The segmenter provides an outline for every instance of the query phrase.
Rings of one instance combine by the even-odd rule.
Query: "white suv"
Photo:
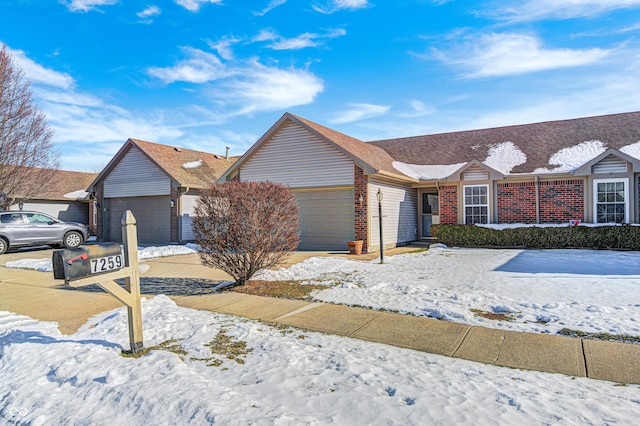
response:
[[[0,211],[0,254],[4,253],[10,248],[29,246],[48,245],[58,246],[63,245],[67,248],[74,248],[80,246],[88,237],[88,230],[84,224],[73,222],[64,222],[46,214],[32,211]]]

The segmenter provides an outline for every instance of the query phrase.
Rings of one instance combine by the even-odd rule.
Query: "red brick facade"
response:
[[[509,182],[507,183],[499,183],[497,186],[498,223],[536,223],[536,207],[535,182]]]
[[[363,246],[363,252],[367,252],[368,242],[368,224],[367,217],[368,195],[368,180],[364,173],[363,169],[356,165],[354,165],[354,217],[355,239],[364,241]],[[361,204],[360,200],[361,196],[363,200]]]
[[[585,217],[584,194],[584,181],[580,179],[572,180],[539,181],[539,205],[540,223],[550,223],[567,222],[574,219],[583,221]],[[510,182],[508,183],[499,183],[497,192],[498,208],[498,223],[536,223],[536,182]]]
[[[584,203],[585,187],[585,182],[581,179],[569,180],[545,181],[539,182],[540,200],[540,223],[550,223],[567,222],[573,219],[584,220],[585,216],[585,207]]]
[[[458,199],[457,186],[442,186],[439,191],[440,213],[440,224],[458,224]]]

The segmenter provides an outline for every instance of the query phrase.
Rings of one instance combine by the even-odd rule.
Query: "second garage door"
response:
[[[347,250],[347,241],[354,240],[354,197],[353,189],[345,190],[296,191],[295,194],[298,204],[300,220],[300,241],[299,250]]]
[[[123,215],[126,210],[131,210],[136,220],[139,243],[144,245],[155,244],[168,244],[170,241],[170,197],[166,196],[157,196],[153,197],[132,197],[110,198],[104,200],[107,208],[107,216],[106,220],[107,230],[106,235],[109,241],[121,242],[121,220]]]

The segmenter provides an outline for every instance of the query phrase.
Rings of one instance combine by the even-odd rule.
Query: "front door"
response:
[[[432,192],[423,192],[421,200],[421,238],[431,238],[431,224],[439,224],[439,197],[436,191]]]

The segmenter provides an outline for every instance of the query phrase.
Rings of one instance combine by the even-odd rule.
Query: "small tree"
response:
[[[6,47],[0,48],[0,209],[6,209],[20,199],[37,197],[43,184],[51,178],[52,169],[59,168],[58,154],[52,141],[53,132],[49,127],[44,115],[33,102],[29,82],[24,79],[23,72],[15,64]]]
[[[295,197],[286,186],[268,182],[246,182],[233,181],[220,184],[214,184],[203,193],[197,202],[193,224],[196,241],[200,246],[200,258],[206,266],[221,269],[233,277],[236,285],[243,285],[259,270],[275,266],[283,261],[287,255],[296,249],[299,241],[297,205]]]

